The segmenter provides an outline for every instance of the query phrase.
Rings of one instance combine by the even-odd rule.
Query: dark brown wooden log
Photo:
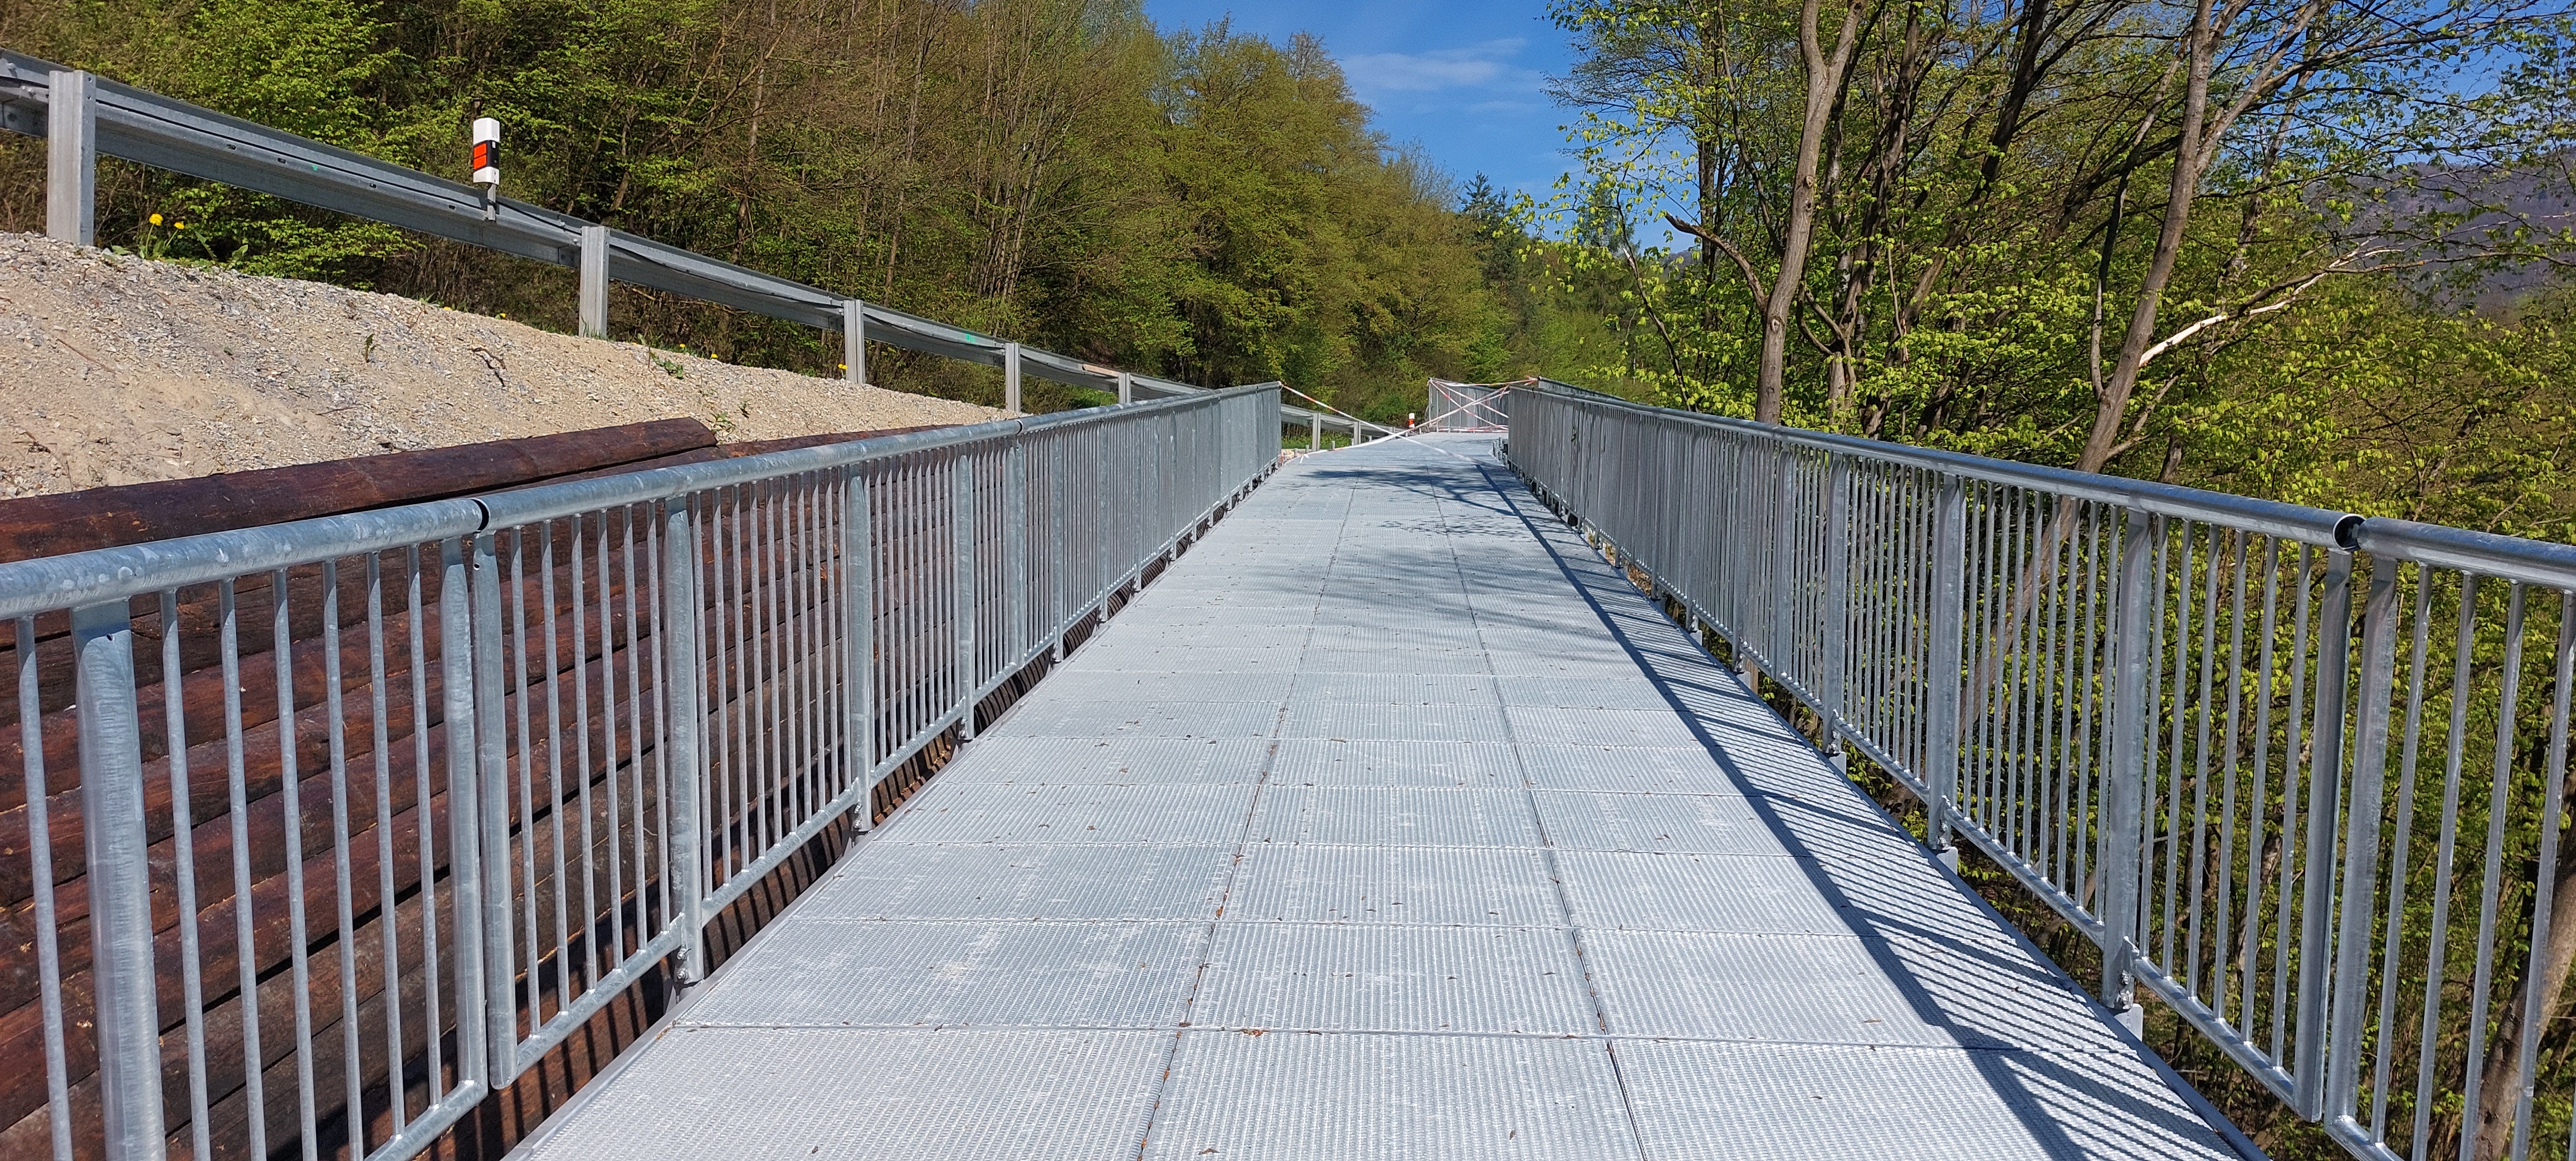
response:
[[[717,447],[713,431],[694,419],[666,419],[585,431],[152,483],[114,486],[0,502],[0,563],[224,530],[252,527],[492,491],[539,480]]]

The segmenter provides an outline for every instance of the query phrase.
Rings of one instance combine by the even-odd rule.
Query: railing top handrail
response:
[[[859,464],[925,450],[1179,410],[1198,409],[1278,388],[1273,382],[1169,398],[860,440],[537,486],[473,497],[445,500],[0,564],[0,621],[336,558],[371,553],[591,511],[657,501],[671,496]]]
[[[2512,581],[2576,591],[2576,546],[2391,518],[2367,518],[2361,521],[2354,535],[2354,547],[2380,557],[2404,560]]]
[[[2363,518],[2354,514],[2185,487],[1912,446],[1642,404],[1553,380],[1541,379],[1519,390],[1576,397],[1586,402],[1629,410],[1669,421],[1686,422],[1828,452],[1857,456],[1985,481],[2044,490],[2074,498],[2229,526],[2321,545],[2351,547],[2349,536]]]

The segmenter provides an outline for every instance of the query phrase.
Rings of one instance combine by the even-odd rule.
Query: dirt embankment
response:
[[[987,420],[1004,414],[988,408],[777,371],[736,366],[632,344],[576,338],[406,299],[319,284],[147,261],[58,243],[40,236],[0,233],[0,498],[334,460],[347,457],[558,433],[659,418],[695,418],[729,441]]]

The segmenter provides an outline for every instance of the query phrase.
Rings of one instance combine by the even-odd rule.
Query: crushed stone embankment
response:
[[[0,233],[0,499],[581,430],[651,419],[689,417],[708,423],[728,442],[922,425],[980,422],[1005,413],[980,406],[562,334],[389,295],[129,257],[24,234]]]

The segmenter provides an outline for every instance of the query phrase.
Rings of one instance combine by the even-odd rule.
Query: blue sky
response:
[[[1225,0],[1145,0],[1146,13],[1164,30],[1200,26],[1231,15],[1233,29],[1283,42],[1300,30],[1316,34],[1345,69],[1355,91],[1374,111],[1378,128],[1397,143],[1412,142],[1462,184],[1481,171],[1506,190],[1520,189],[1542,197],[1572,162],[1561,153],[1568,114],[1547,99],[1543,78],[1568,71],[1570,56],[1565,35],[1548,22],[1544,0],[1461,0],[1283,3],[1230,3]]]

